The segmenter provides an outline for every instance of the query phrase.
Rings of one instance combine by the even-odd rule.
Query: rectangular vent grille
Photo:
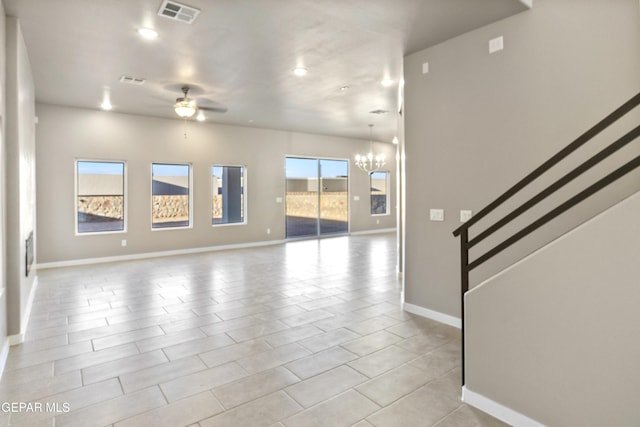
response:
[[[145,83],[146,79],[133,77],[122,75],[119,80],[122,83],[137,85],[141,85]]]
[[[200,10],[190,6],[185,5],[169,0],[164,0],[160,7],[158,14],[161,16],[174,20],[190,24],[194,21],[199,14]]]

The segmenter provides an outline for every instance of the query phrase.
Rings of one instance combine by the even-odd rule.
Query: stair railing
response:
[[[624,116],[640,104],[640,92],[572,142],[510,188],[454,231],[452,235],[460,237],[461,269],[462,377],[462,384],[465,385],[465,346],[464,295],[469,289],[469,275],[471,271],[579,203],[640,166],[640,155],[634,158],[564,202],[471,261],[469,257],[469,250],[488,237],[554,193],[640,136],[640,124],[550,185],[472,238],[469,232],[470,228],[546,172]]]

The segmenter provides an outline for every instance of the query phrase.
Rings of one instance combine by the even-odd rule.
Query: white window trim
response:
[[[74,230],[75,236],[90,236],[114,234],[124,234],[128,232],[128,188],[128,181],[127,161],[121,160],[89,159],[85,158],[78,158],[74,160],[74,214]],[[87,232],[78,232],[78,162],[113,163],[123,163],[123,202],[124,206],[123,213],[123,230]]]
[[[193,177],[194,174],[193,169],[193,164],[189,162],[167,162],[157,161],[155,162],[151,162],[150,167],[150,197],[149,201],[150,213],[149,220],[150,218],[150,227],[152,232],[161,231],[184,230],[193,229],[194,220],[193,211],[193,196],[194,192]],[[189,225],[185,226],[163,227],[153,227],[153,165],[185,166],[188,166],[188,175],[189,197],[188,201],[189,213],[188,219]]]
[[[389,204],[390,202],[390,180],[391,174],[389,170],[382,171],[370,172],[369,177],[369,212],[372,217],[376,217],[389,216],[390,214]],[[386,174],[385,185],[386,189],[385,190],[386,202],[385,206],[386,206],[386,213],[371,213],[372,206],[371,205],[371,184],[372,174],[377,172]]]
[[[213,224],[213,217],[210,218],[211,226],[214,227],[224,227],[243,226],[248,224],[248,170],[246,165],[213,163],[210,168],[210,195],[213,196],[214,191],[211,177],[213,176],[213,167],[239,167],[243,168],[243,213],[244,213],[242,222],[225,223],[217,224]]]

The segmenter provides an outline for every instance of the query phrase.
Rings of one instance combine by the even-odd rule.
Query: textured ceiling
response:
[[[396,133],[397,88],[402,75],[403,56],[527,9],[521,0],[189,0],[182,2],[202,10],[192,25],[167,19],[157,14],[162,0],[4,0],[6,14],[19,18],[32,66],[38,102],[97,109],[106,90],[116,112],[175,118],[172,106],[184,83],[193,87],[191,93],[203,105],[227,107],[227,114],[208,114],[208,120],[222,123],[362,138],[369,138],[368,123],[374,123],[373,139],[390,141]],[[139,27],[152,27],[160,33],[154,41],[141,40],[136,31]],[[147,82],[139,87],[118,82],[121,75],[145,78]],[[303,77],[293,77],[292,70],[297,66],[305,66],[309,73]],[[379,82],[389,77],[395,84],[384,88]],[[388,110],[387,114],[371,114],[372,110]]]

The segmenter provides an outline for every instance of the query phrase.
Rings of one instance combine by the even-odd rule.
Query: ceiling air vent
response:
[[[200,10],[193,7],[178,3],[174,1],[168,0],[164,0],[162,3],[158,12],[159,15],[167,18],[190,24],[194,21],[199,14]]]
[[[377,109],[372,111],[371,111],[368,113],[375,114],[384,114],[388,113],[388,110]]]
[[[139,78],[127,76],[124,75],[120,77],[119,82],[124,83],[136,85],[140,85],[144,84],[146,80],[142,78]]]

